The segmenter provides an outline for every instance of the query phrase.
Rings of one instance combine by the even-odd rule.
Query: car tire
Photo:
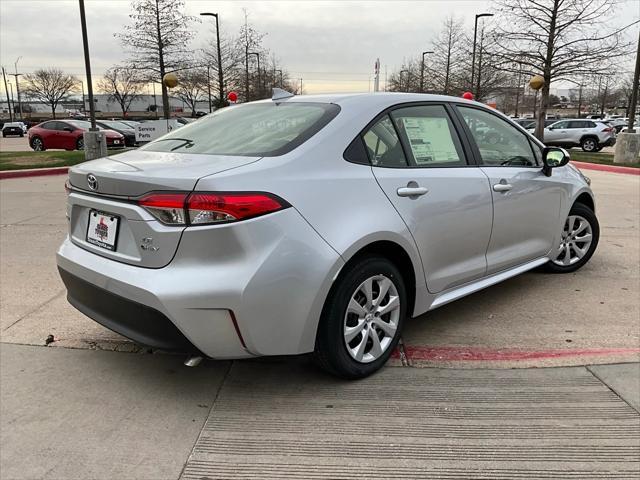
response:
[[[83,137],[79,137],[76,142],[76,150],[84,150],[84,141]]]
[[[331,290],[323,309],[317,333],[314,355],[317,364],[324,370],[339,377],[349,379],[364,378],[381,368],[389,359],[398,343],[407,309],[407,295],[404,280],[395,265],[385,258],[377,256],[365,256],[345,268]],[[380,295],[381,290],[385,290],[384,296]]]
[[[580,145],[583,151],[586,152],[595,152],[598,146],[598,141],[596,138],[592,137],[586,137],[581,140]]]
[[[31,140],[30,145],[31,143],[31,148],[35,151],[46,151],[45,146],[43,141],[40,137],[36,136],[34,136]]]
[[[545,266],[546,270],[553,273],[570,273],[579,269],[589,261],[596,249],[599,241],[599,223],[595,214],[589,207],[581,203],[575,203],[572,207],[563,228],[561,243],[558,249],[558,254],[557,258],[550,260]],[[590,235],[588,243],[585,239],[586,235]]]

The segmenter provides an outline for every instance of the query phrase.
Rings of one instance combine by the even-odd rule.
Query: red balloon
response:
[[[474,98],[472,93],[468,91],[463,93],[462,98],[466,99],[467,100],[473,100]]]
[[[228,93],[228,100],[232,102],[236,102],[238,99],[238,94],[234,91],[232,91]]]

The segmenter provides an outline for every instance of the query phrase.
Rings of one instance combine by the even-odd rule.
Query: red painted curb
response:
[[[19,178],[42,176],[56,175],[61,174],[67,174],[69,167],[53,167],[51,168],[32,169],[20,170],[16,170],[0,171],[0,179]]]
[[[603,171],[612,173],[616,173],[636,175],[640,175],[640,168],[606,165],[575,161],[572,160],[571,163],[580,169],[591,170]]]
[[[436,347],[412,346],[405,345],[404,350],[408,360],[464,361],[519,361],[535,359],[544,359],[587,356],[612,355],[616,354],[623,355],[640,354],[640,348],[604,348],[582,349],[560,349],[538,350],[498,349],[472,347],[440,346]]]

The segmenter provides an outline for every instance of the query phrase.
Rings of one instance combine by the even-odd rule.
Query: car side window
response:
[[[408,164],[400,141],[396,131],[388,115],[386,115],[377,122],[364,134],[363,138],[366,150],[372,165],[386,167],[407,167]]]
[[[436,167],[459,166],[467,165],[460,141],[444,105],[423,105],[396,109],[391,112],[391,116],[398,131],[408,147],[409,165],[417,167]]]
[[[41,125],[41,128],[49,130],[56,130],[56,123],[59,123],[54,121],[48,121],[50,122],[46,122]]]
[[[532,167],[539,165],[533,153],[529,140],[525,134],[497,116],[479,109],[457,106],[480,152],[482,163],[489,166],[517,166]]]
[[[560,121],[562,122],[557,122],[553,124],[553,128],[556,129],[565,129],[569,128],[569,122],[567,121]]]

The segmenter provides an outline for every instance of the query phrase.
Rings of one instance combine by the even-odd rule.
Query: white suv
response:
[[[580,146],[586,152],[596,152],[605,147],[615,145],[616,141],[616,133],[614,128],[599,121],[587,119],[561,120],[550,125],[544,129],[544,143],[550,146],[573,147]]]

